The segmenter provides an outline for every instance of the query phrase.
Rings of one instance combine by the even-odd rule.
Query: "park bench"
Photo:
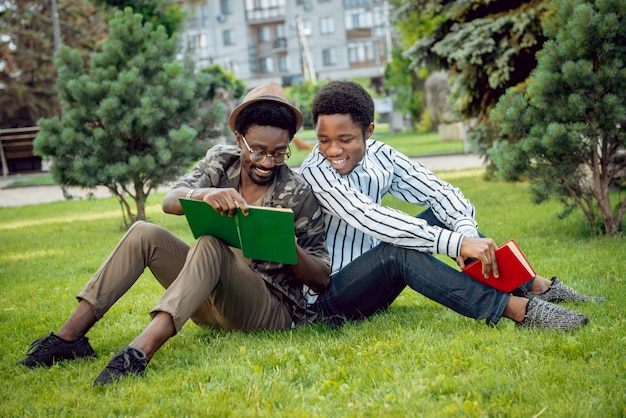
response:
[[[41,157],[37,156],[33,154],[33,142],[40,128],[36,126],[30,127],[6,129],[0,129],[0,156],[3,176],[5,177],[11,173],[30,171],[37,171],[41,170]]]

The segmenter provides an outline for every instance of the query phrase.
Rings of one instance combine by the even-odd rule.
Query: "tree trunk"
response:
[[[609,172],[608,161],[606,157],[599,155],[598,151],[598,147],[594,147],[592,162],[592,166],[594,185],[594,192],[603,221],[605,235],[616,235],[619,231],[619,223],[614,219],[611,207],[610,196],[610,184],[612,177]]]
[[[142,202],[138,201],[136,201],[137,215],[135,221],[140,220],[144,220],[146,219],[145,210],[145,198]]]

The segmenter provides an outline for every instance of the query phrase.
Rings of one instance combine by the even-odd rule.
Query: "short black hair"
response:
[[[254,125],[275,127],[287,130],[289,133],[289,138],[292,139],[296,132],[297,119],[292,110],[286,106],[274,102],[260,101],[251,104],[242,110],[237,117],[235,121],[235,127],[236,131],[245,136],[249,128]]]
[[[317,125],[319,115],[349,114],[354,122],[360,126],[364,134],[370,125],[374,120],[374,111],[375,109],[373,100],[369,93],[358,83],[350,81],[331,81],[320,89],[313,99],[311,113],[313,125]]]

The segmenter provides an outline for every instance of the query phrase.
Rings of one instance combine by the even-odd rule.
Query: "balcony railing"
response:
[[[246,22],[269,21],[281,19],[284,19],[286,14],[286,8],[284,4],[279,6],[269,7],[265,8],[253,9],[246,9]]]

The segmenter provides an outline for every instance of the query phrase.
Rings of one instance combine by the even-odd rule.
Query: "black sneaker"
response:
[[[49,335],[33,342],[28,349],[26,358],[16,363],[15,365],[22,365],[31,368],[41,366],[50,367],[55,361],[70,360],[84,358],[95,358],[96,356],[86,337],[83,336],[74,341],[65,341],[51,332]]]
[[[129,346],[127,346],[121,351],[114,355],[105,368],[95,380],[93,383],[94,386],[103,386],[117,381],[126,375],[132,374],[135,375],[143,375],[147,364],[146,355],[143,351]]]

